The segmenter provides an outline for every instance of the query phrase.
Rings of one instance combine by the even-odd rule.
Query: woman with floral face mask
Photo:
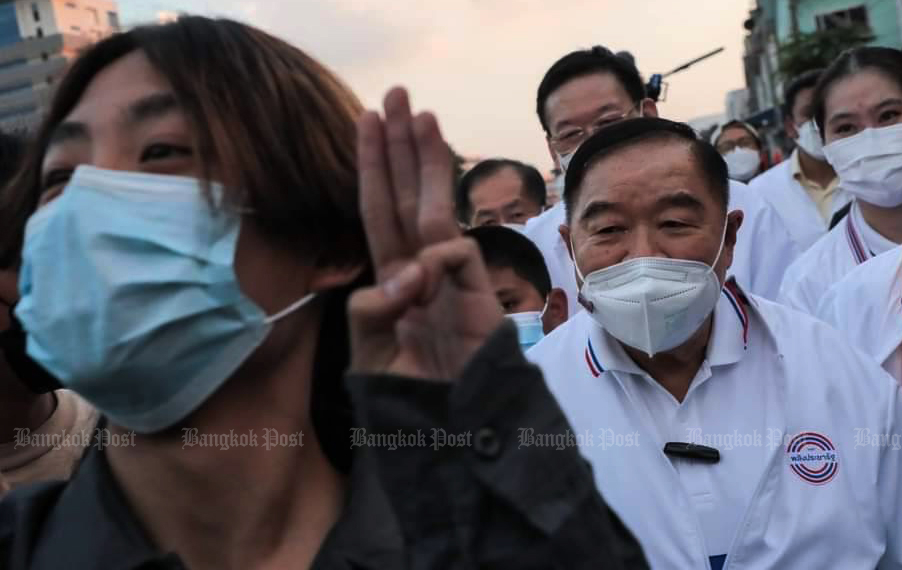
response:
[[[824,143],[824,154],[838,174],[840,187],[853,198],[848,214],[823,238],[814,245],[787,270],[781,289],[780,300],[800,310],[814,314],[826,291],[858,265],[902,243],[902,51],[888,48],[866,47],[845,52],[825,71],[816,87],[813,100],[814,119]]]
[[[460,237],[453,219],[450,155],[432,116],[412,118],[404,91],[395,90],[386,98],[386,117],[365,113],[351,92],[327,69],[289,44],[237,22],[190,17],[162,26],[143,27],[102,41],[79,57],[60,85],[31,155],[0,203],[2,266],[21,266],[16,316],[27,334],[27,356],[98,408],[107,426],[70,483],[13,490],[0,504],[0,567],[11,570],[65,568],[431,568],[448,559],[516,568],[524,559],[551,567],[567,544],[585,563],[619,557],[623,567],[644,567],[640,550],[602,503],[577,448],[517,450],[517,427],[541,418],[541,431],[563,436],[568,426],[536,370],[522,360],[514,328],[504,322],[475,246]]]

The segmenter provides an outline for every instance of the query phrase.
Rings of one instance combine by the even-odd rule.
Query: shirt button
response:
[[[494,429],[485,427],[478,430],[475,437],[473,445],[476,453],[486,459],[492,459],[498,456],[501,449],[501,444]]]

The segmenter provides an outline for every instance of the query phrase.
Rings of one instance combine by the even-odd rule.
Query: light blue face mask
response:
[[[157,432],[181,421],[213,394],[266,338],[275,322],[313,299],[312,293],[270,317],[240,290],[233,265],[242,216],[234,209],[223,208],[223,187],[214,184],[207,195],[197,179],[105,170],[81,165],[60,197],[38,211],[27,224],[19,286],[21,297],[15,311],[27,334],[27,353],[66,386],[88,400],[116,424],[140,432]]]
[[[506,316],[514,322],[517,328],[519,341],[522,351],[525,352],[541,340],[544,336],[544,328],[542,319],[547,307],[547,302],[545,308],[541,311],[533,311],[507,314]]]

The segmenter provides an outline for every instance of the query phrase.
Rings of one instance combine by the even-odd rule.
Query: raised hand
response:
[[[375,112],[364,113],[358,125],[358,160],[361,210],[376,275],[376,286],[357,291],[350,300],[352,368],[355,372],[386,373],[418,378],[451,380],[457,377],[478,348],[501,323],[503,316],[491,286],[477,246],[472,240],[462,237],[454,216],[452,156],[433,115],[425,113],[412,117],[406,91],[396,87],[384,98],[385,120]]]

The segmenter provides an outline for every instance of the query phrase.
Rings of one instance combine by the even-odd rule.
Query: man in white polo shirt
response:
[[[902,403],[896,383],[878,365],[850,347],[831,327],[725,283],[743,214],[730,210],[726,164],[716,150],[686,125],[652,117],[624,120],[587,139],[576,153],[567,172],[564,196],[568,223],[560,229],[580,275],[580,303],[586,308],[537,344],[527,356],[538,365],[577,434],[615,435],[611,438],[583,441],[582,451],[594,466],[598,488],[639,540],[653,568],[898,568],[902,563],[899,523],[902,453],[883,447],[857,445],[856,430],[893,434],[902,423]],[[630,433],[639,445],[615,446]]]
[[[565,172],[573,154],[582,142],[599,129],[627,118],[659,116],[655,101],[646,97],[644,82],[638,70],[631,61],[600,46],[591,49],[575,51],[562,57],[548,69],[537,90],[537,112],[552,158]],[[742,239],[735,252],[731,275],[752,292],[774,300],[777,296],[784,270],[801,253],[780,217],[767,202],[740,182],[732,181],[730,193],[731,208],[742,210],[746,217],[740,233]],[[557,230],[565,222],[564,205],[560,203],[527,222],[526,235],[536,243],[545,257],[553,287],[561,288],[568,296],[571,318],[582,308],[576,301],[577,291],[573,265]]]

